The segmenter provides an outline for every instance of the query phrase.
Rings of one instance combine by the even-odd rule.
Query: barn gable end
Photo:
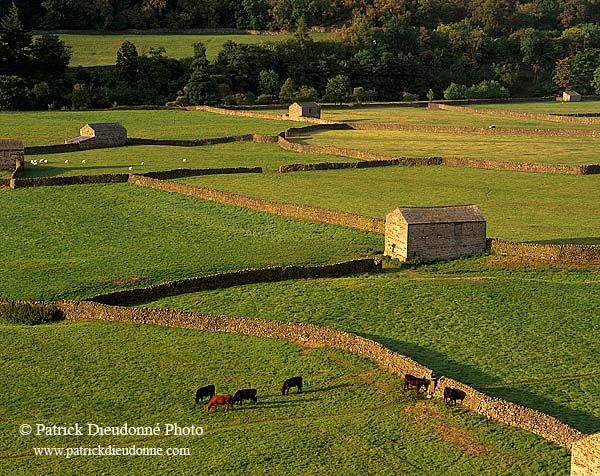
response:
[[[482,252],[486,249],[486,222],[478,208],[474,205],[435,207],[399,207],[386,216],[385,237],[385,255],[405,261],[419,257],[428,262],[440,259],[450,259]]]

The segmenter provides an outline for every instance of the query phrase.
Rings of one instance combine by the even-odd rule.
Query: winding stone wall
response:
[[[98,295],[88,299],[95,302],[114,305],[129,305],[152,301],[166,297],[188,293],[250,284],[283,281],[287,280],[332,277],[337,277],[355,273],[375,272],[381,269],[381,262],[370,258],[365,258],[326,265],[316,266],[291,266],[275,267],[227,272],[175,281],[146,287],[120,291]]]

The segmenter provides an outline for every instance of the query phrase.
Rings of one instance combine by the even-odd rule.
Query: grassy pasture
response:
[[[294,142],[313,145],[345,147],[404,157],[458,157],[472,159],[572,165],[584,165],[600,163],[598,152],[599,138],[505,135],[499,134],[494,136],[470,134],[459,134],[404,131],[353,131],[324,131],[301,137],[295,137]]]
[[[166,51],[166,56],[177,59],[181,59],[193,56],[193,44],[200,42],[206,46],[208,60],[214,60],[225,42],[231,41],[241,44],[259,44],[284,41],[292,38],[294,34],[270,35],[254,35],[239,33],[241,34],[61,34],[57,35],[72,49],[72,56],[70,66],[97,66],[114,65],[116,60],[116,54],[123,42],[129,41],[135,44],[139,53],[147,53],[150,49],[164,47]],[[314,40],[327,40],[332,38],[333,34],[329,33],[309,33]]]
[[[43,299],[80,298],[108,290],[139,286],[219,272],[276,265],[329,263],[364,256],[374,249],[383,250],[382,237],[340,227],[292,220],[126,184],[89,186],[45,187],[0,191],[0,207],[3,211],[3,224],[0,228],[0,240],[3,244],[0,259],[0,297],[8,299]]]
[[[281,164],[318,162],[347,161],[342,157],[334,157],[326,155],[307,155],[286,151],[274,144],[260,144],[252,142],[236,142],[209,146],[187,147],[159,146],[132,146],[104,149],[95,149],[73,153],[66,153],[43,155],[30,155],[27,159],[48,160],[47,164],[34,167],[26,164],[24,177],[83,175],[110,173],[130,173],[129,167],[133,167],[131,173],[142,173],[180,168],[258,167],[275,172]]]
[[[570,461],[567,452],[529,433],[512,429],[445,405],[402,394],[401,381],[357,356],[329,349],[307,349],[281,341],[169,328],[88,322],[29,327],[0,326],[3,344],[0,354],[13,376],[0,397],[0,405],[6,417],[2,422],[0,470],[5,475],[38,474],[42,467],[47,474],[189,474],[194,473],[231,475],[326,474],[431,474],[431,468],[449,475],[476,474],[493,476],[516,475],[568,475]],[[161,426],[160,436],[19,436],[18,427],[24,423],[60,424],[93,423],[102,426]],[[33,447],[93,447],[100,446],[129,447],[134,444],[139,447],[190,448],[190,457],[33,457]],[[193,400],[196,387],[212,382],[219,392],[234,392],[239,388],[258,388],[258,405],[247,402],[225,415],[222,408],[210,416]],[[201,426],[205,432],[203,436],[164,436],[165,423]],[[286,377],[302,374],[306,383],[303,393],[281,397],[280,384]]]
[[[600,100],[595,100],[587,99],[580,102],[547,101],[539,102],[527,102],[479,104],[471,106],[477,109],[491,109],[508,110],[520,112],[543,114],[578,114],[595,113],[600,114]]]
[[[215,291],[182,295],[155,302],[152,307],[169,307],[210,313],[254,317],[315,324],[354,332],[373,339],[430,367],[439,375],[447,375],[474,386],[491,395],[499,396],[550,414],[585,432],[600,432],[600,372],[600,345],[596,322],[600,307],[600,268],[582,269],[552,268],[503,268],[502,259],[487,257],[421,267],[417,269],[333,279],[310,280],[243,286]]]
[[[594,217],[600,216],[600,201],[595,199],[600,182],[599,175],[576,176],[436,166],[432,167],[387,167],[357,170],[323,171],[235,176],[212,176],[178,179],[186,183],[291,203],[297,203],[345,211],[383,219],[387,213],[399,206],[438,206],[476,203],[487,220],[487,236],[518,241],[561,243],[600,244],[600,223]]]
[[[296,126],[297,122],[220,115],[203,111],[190,111],[182,110],[143,110],[137,111],[127,110],[27,112],[3,112],[0,116],[0,137],[20,139],[28,146],[63,144],[64,140],[79,135],[79,129],[87,123],[106,122],[120,122],[127,130],[129,138],[174,139],[189,140],[255,133],[264,134],[276,134],[289,127]]]

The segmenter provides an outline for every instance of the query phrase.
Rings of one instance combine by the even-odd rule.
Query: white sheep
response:
[[[83,164],[87,163],[86,162],[86,160],[84,159],[80,162]]]
[[[132,169],[133,171],[133,167],[131,166],[127,169],[131,171]]]

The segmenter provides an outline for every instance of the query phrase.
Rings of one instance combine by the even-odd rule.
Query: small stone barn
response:
[[[482,252],[486,249],[486,221],[476,205],[466,205],[462,206],[428,207],[400,207],[386,215],[385,234],[385,255],[405,261],[418,257],[428,262],[439,259],[451,259],[466,255]]]
[[[24,160],[24,144],[22,140],[4,139],[0,139],[0,170],[16,169],[16,162],[19,161],[23,166]]]
[[[562,100],[565,102],[577,102],[582,100],[581,95],[575,91],[564,91],[563,94]]]
[[[83,149],[87,148],[112,147],[125,145],[127,141],[127,130],[119,123],[94,123],[92,124],[87,124],[80,129],[80,136],[68,139],[64,142],[67,144],[78,144]]]
[[[321,112],[321,106],[315,102],[296,102],[289,106],[289,112],[288,114],[290,119],[298,119],[302,117],[316,118],[320,118]]]

